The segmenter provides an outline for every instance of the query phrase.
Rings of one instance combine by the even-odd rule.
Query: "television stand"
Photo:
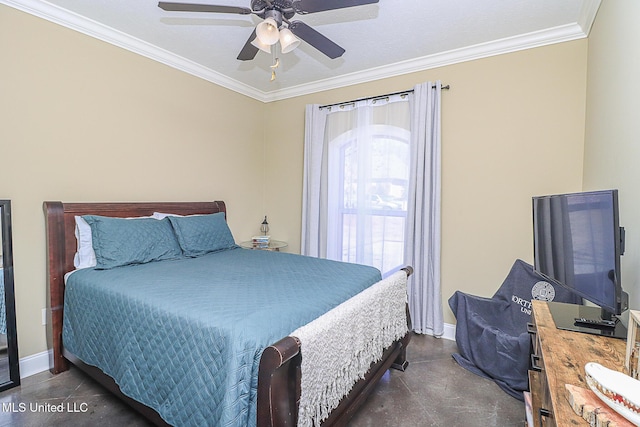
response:
[[[623,339],[627,339],[627,329],[621,322],[614,318],[614,324],[612,325],[601,318],[602,312],[599,307],[553,302],[549,302],[548,306],[555,324],[558,329],[585,333]]]
[[[569,402],[569,394],[565,384],[581,387],[587,389],[584,367],[587,362],[597,362],[607,368],[619,371],[624,369],[626,346],[624,341],[603,336],[579,333],[557,329],[548,307],[553,304],[533,299],[532,304],[532,323],[529,328],[532,338],[531,365],[529,375],[532,404],[530,414],[535,427],[548,426],[586,426],[590,425],[574,412]]]

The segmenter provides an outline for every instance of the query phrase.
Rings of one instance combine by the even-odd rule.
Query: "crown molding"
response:
[[[427,56],[345,75],[267,93],[265,102],[275,101],[308,94],[401,75],[489,57],[564,42],[575,40],[588,37],[579,24],[568,24],[562,26],[484,43]]]
[[[596,15],[601,3],[601,0],[585,0],[582,5],[582,6],[578,20],[578,25],[580,25],[584,33],[588,36],[590,32],[593,23],[595,19]]]
[[[42,0],[0,0],[1,3],[30,14],[122,48],[169,66],[239,93],[264,102],[264,93],[250,86],[228,77],[192,61],[127,34]]]
[[[587,36],[602,0],[585,0],[580,13],[579,22],[484,43],[361,71],[279,90],[264,92],[151,44],[42,0],[0,0],[1,3],[125,49],[257,100],[266,103],[372,81],[494,56],[588,37]]]

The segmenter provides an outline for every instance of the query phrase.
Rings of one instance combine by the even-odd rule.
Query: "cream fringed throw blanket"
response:
[[[317,319],[290,334],[301,340],[301,396],[299,407],[298,427],[307,427],[318,426],[339,403],[357,381],[364,377],[372,362],[377,362],[382,358],[383,350],[407,333],[406,304],[406,289],[407,277],[405,271],[400,271],[384,279],[338,306]]]

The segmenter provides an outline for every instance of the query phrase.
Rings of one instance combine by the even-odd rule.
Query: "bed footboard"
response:
[[[272,427],[297,426],[298,403],[300,399],[300,391],[301,359],[299,343],[294,337],[286,337],[265,350],[261,359],[259,373],[258,388],[257,427]],[[370,394],[380,379],[389,368],[394,368],[404,371],[408,365],[406,358],[406,349],[411,337],[408,332],[401,340],[397,341],[385,351],[382,360],[373,365],[363,380],[359,381],[325,422],[322,426],[344,426]]]
[[[298,421],[298,404],[300,400],[301,359],[300,342],[296,337],[288,336],[265,349],[260,361],[257,398],[257,427],[273,427],[296,426]],[[373,364],[363,379],[357,382],[349,393],[331,413],[328,419],[323,422],[322,426],[344,426],[371,393],[380,379],[389,368],[393,368],[404,371],[409,364],[406,358],[406,350],[411,338],[410,332],[385,350],[381,360]],[[409,266],[402,269],[410,276],[413,272],[413,268]],[[411,322],[407,306],[407,317],[408,329],[411,330]]]
[[[261,358],[259,370],[258,385],[257,427],[293,426],[297,425],[297,408],[300,395],[301,356],[300,351],[300,342],[294,337],[288,336],[265,349]]]

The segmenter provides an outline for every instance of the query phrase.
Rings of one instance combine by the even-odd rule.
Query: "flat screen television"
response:
[[[557,303],[549,306],[558,328],[611,335],[620,323],[616,317],[628,308],[628,295],[623,291],[620,278],[620,257],[624,251],[624,230],[619,224],[618,195],[617,189],[533,197],[534,259],[534,270],[550,282],[568,289],[582,298],[599,307],[599,310],[577,308],[572,310]]]

